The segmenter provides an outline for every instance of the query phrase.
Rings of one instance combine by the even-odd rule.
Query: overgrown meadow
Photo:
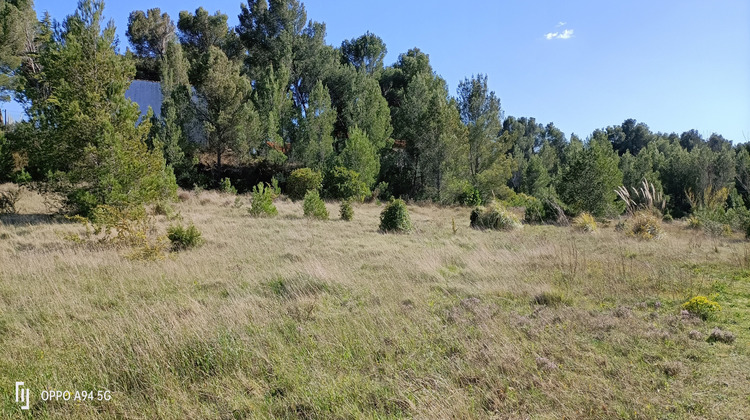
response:
[[[471,229],[470,208],[409,204],[410,233],[381,233],[378,223],[386,202],[352,203],[353,221],[340,220],[338,202],[326,202],[329,221],[303,216],[303,202],[276,198],[277,217],[253,217],[248,213],[249,197],[211,191],[183,192],[169,210],[148,208],[149,237],[166,244],[169,226],[192,223],[201,234],[199,245],[181,250],[158,249],[153,262],[126,243],[101,239],[77,220],[47,215],[40,197],[26,191],[18,202],[18,214],[0,216],[0,385],[2,418],[701,418],[750,418],[748,338],[750,333],[750,246],[739,236],[712,236],[703,230],[689,229],[686,221],[665,222],[660,240],[644,240],[629,233],[631,219],[599,221],[593,232],[575,226],[527,225],[513,230]],[[41,389],[111,390],[111,401],[45,402],[38,398]],[[30,411],[22,411],[13,398],[15,380],[32,389]],[[721,307],[702,314],[682,305],[699,295]]]

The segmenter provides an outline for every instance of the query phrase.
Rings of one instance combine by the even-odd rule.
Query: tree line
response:
[[[5,0],[0,5],[0,93],[5,101],[12,97],[23,105],[28,119],[4,128],[0,142],[0,180],[33,183],[40,189],[62,195],[66,211],[88,214],[100,204],[124,206],[174,197],[176,185],[216,187],[225,175],[234,173],[237,184],[252,185],[268,174],[283,185],[290,171],[304,167],[320,173],[331,198],[353,189],[341,185],[357,181],[356,193],[474,205],[496,198],[513,202],[534,200],[569,214],[588,212],[598,216],[615,216],[624,210],[615,193],[617,187],[637,188],[644,178],[667,197],[667,212],[677,218],[689,213],[706,193],[727,189],[726,206],[746,208],[750,196],[750,147],[713,134],[707,140],[694,129],[681,134],[653,133],[646,124],[628,118],[621,124],[598,129],[583,140],[572,133],[569,138],[552,123],[543,124],[530,117],[505,116],[500,101],[482,73],[463,79],[452,96],[445,81],[432,67],[428,55],[416,47],[405,52],[391,66],[384,63],[387,50],[383,39],[369,32],[334,47],[326,43],[326,24],[308,20],[304,5],[296,0],[251,0],[239,7],[239,25],[230,28],[227,15],[199,9],[180,12],[176,22],[158,8],[130,13],[126,35],[130,46],[120,55],[113,21],[104,21],[102,0],[80,0],[74,13],[57,22],[46,14],[38,19],[31,0]],[[160,114],[141,117],[137,106],[125,98],[125,92],[135,78],[160,82],[163,99]]]

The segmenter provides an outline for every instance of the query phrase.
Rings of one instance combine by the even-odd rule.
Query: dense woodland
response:
[[[278,182],[284,190],[291,171],[307,167],[321,175],[324,196],[331,198],[398,197],[452,204],[476,205],[494,199],[538,210],[526,219],[541,221],[557,220],[557,209],[571,215],[586,211],[607,218],[625,211],[615,192],[617,187],[638,188],[644,179],[666,198],[665,216],[678,218],[708,208],[715,222],[744,230],[750,190],[750,145],[734,144],[717,133],[705,138],[695,130],[680,133],[653,133],[646,124],[632,119],[594,131],[584,139],[529,117],[505,116],[498,96],[488,88],[487,75],[475,74],[460,82],[456,92],[450,92],[426,53],[415,47],[400,54],[396,63],[384,64],[385,40],[369,32],[336,47],[326,44],[326,24],[308,20],[304,5],[296,0],[251,0],[239,7],[239,26],[229,28],[227,15],[199,10],[181,12],[176,21],[158,8],[131,12],[127,32],[128,50],[121,54],[113,22],[103,21],[103,1],[82,0],[73,14],[58,22],[48,15],[38,17],[30,0],[0,2],[0,85],[5,99],[14,98],[26,107],[27,119],[4,128],[0,146],[0,180],[21,183],[64,197],[65,211],[89,215],[97,205],[130,206],[174,197],[177,186],[216,188],[226,176],[243,192],[259,182]],[[160,115],[150,114],[140,122],[139,108],[124,96],[134,78],[160,81],[164,99]]]

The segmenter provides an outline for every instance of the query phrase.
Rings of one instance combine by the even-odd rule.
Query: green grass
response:
[[[20,216],[0,216],[0,372],[0,418],[562,418],[750,418],[750,401],[747,396],[750,330],[750,247],[739,238],[711,238],[676,221],[659,241],[642,241],[604,226],[598,235],[575,235],[572,228],[533,225],[517,231],[482,231],[469,228],[470,209],[411,206],[412,235],[381,235],[378,230],[381,207],[371,204],[353,204],[358,217],[350,222],[305,219],[299,204],[277,199],[278,219],[254,218],[231,204],[233,197],[205,191],[173,207],[200,230],[205,244],[156,262],[128,260],[126,248],[66,240],[66,234],[84,233],[81,225],[43,216],[44,207],[30,195],[19,204]],[[39,402],[38,394],[44,388],[79,390],[112,390],[111,402]],[[709,296],[723,308],[707,321],[681,315],[681,304],[696,295]],[[32,390],[32,410],[23,413],[14,400],[14,382],[21,380]],[[737,335],[732,345],[705,341],[716,326]],[[171,220],[156,215],[156,227],[163,235]],[[338,203],[326,203],[329,212],[338,208]]]

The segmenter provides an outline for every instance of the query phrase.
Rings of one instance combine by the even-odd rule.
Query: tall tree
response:
[[[386,46],[382,39],[368,31],[363,35],[357,38],[343,41],[341,47],[342,64],[351,64],[358,70],[377,77],[383,69],[383,61],[387,52]]]
[[[608,139],[605,132],[597,129],[592,136],[584,149],[571,152],[567,166],[564,168],[558,184],[559,195],[574,213],[586,211],[598,216],[618,214],[620,210],[617,206],[618,204],[615,189],[622,184],[623,176],[618,166],[619,158]]]
[[[138,60],[136,65],[137,73],[136,77],[151,80],[158,80],[160,59],[166,54],[168,45],[175,37],[175,25],[167,13],[161,13],[160,8],[153,8],[145,12],[140,10],[131,12],[129,16],[126,35],[133,47]]]
[[[350,131],[344,149],[338,157],[339,164],[360,174],[360,178],[370,189],[374,184],[380,168],[380,164],[378,151],[369,140],[365,132],[354,125]]]
[[[241,5],[240,22],[236,29],[240,40],[248,52],[245,62],[246,72],[252,80],[259,80],[268,67],[272,67],[277,70],[283,68],[289,69],[288,79],[283,81],[285,87],[289,90],[300,117],[304,117],[308,103],[309,96],[318,80],[324,80],[328,73],[335,70],[337,56],[333,48],[325,44],[326,24],[306,20],[306,12],[303,4],[296,0],[254,0],[245,5]]]
[[[293,149],[297,160],[302,162],[305,166],[319,170],[324,170],[333,152],[333,129],[336,117],[336,112],[333,108],[328,90],[319,80],[311,94],[308,109],[302,124],[302,135],[298,144]]]
[[[68,17],[40,51],[39,58],[44,94],[37,93],[38,85],[29,82],[20,94],[28,99],[30,106],[27,111],[34,134],[27,145],[30,160],[38,174],[51,174],[52,186],[66,197],[72,209],[88,214],[100,203],[124,207],[173,196],[176,188],[173,174],[166,166],[160,150],[149,150],[144,142],[151,125],[147,121],[137,126],[140,115],[137,105],[125,98],[125,91],[130,84],[135,71],[133,64],[115,51],[115,28],[112,20],[102,28],[103,1],[81,0],[75,13]]]
[[[345,139],[350,129],[356,126],[365,132],[368,138],[375,148],[379,152],[389,147],[393,129],[391,125],[391,117],[387,102],[382,95],[377,81],[363,72],[359,72],[351,65],[341,66],[325,83],[329,86],[333,105],[338,111],[338,116],[335,128],[335,137],[339,139]]]
[[[195,125],[195,114],[192,99],[192,89],[189,83],[188,74],[189,64],[183,55],[181,45],[173,40],[168,44],[160,65],[161,73],[161,89],[163,98],[160,116],[154,120],[151,134],[154,145],[158,144],[162,146],[167,164],[173,168],[179,184],[185,186],[193,185],[194,166],[197,162],[195,154],[199,139],[190,139],[190,133],[194,133],[199,129]]]
[[[493,194],[502,195],[507,193],[506,181],[511,177],[512,162],[506,155],[511,145],[500,137],[502,112],[500,106],[500,102],[493,91],[489,90],[486,76],[480,74],[476,77],[468,78],[461,82],[458,87],[459,110],[462,121],[467,125],[469,132],[468,137],[469,141],[468,157],[470,174],[476,186],[481,189],[486,197]]]
[[[246,159],[251,147],[258,147],[259,131],[258,117],[251,100],[252,88],[249,80],[240,74],[240,64],[229,60],[222,50],[212,45],[209,50],[207,72],[202,83],[196,87],[197,99],[196,114],[204,129],[207,142],[207,148],[216,154],[217,162],[216,177],[220,177],[222,166],[222,157],[224,153],[231,149],[239,159]]]
[[[37,35],[40,28],[33,6],[33,0],[21,0],[9,1],[0,1],[0,101],[10,101],[10,93],[17,89],[16,77],[24,60],[28,64],[33,64],[32,56],[37,50]]]
[[[242,56],[243,50],[235,33],[227,25],[228,15],[217,12],[211,16],[204,8],[200,7],[192,14],[187,11],[181,11],[177,26],[179,30],[179,40],[191,65],[190,80],[193,85],[199,85],[209,70],[211,55],[211,47],[216,47],[222,50],[229,59],[235,60]]]

